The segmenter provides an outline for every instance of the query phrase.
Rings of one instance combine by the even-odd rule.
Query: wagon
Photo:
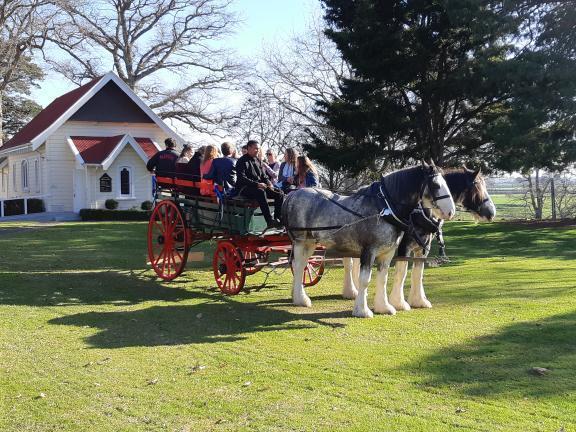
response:
[[[245,287],[246,277],[254,274],[266,267],[291,267],[291,241],[285,232],[277,230],[266,230],[266,223],[257,203],[249,200],[227,197],[215,190],[217,196],[204,196],[197,194],[201,183],[184,178],[157,177],[156,181],[154,206],[148,225],[148,259],[157,276],[167,281],[177,278],[185,268],[191,249],[203,242],[210,241],[215,243],[212,265],[215,281],[221,292],[227,295],[236,295]],[[319,282],[324,272],[324,248],[318,247],[309,260],[304,273],[303,282],[305,286],[313,286]]]

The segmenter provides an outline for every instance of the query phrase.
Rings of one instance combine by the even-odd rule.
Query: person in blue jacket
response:
[[[297,167],[296,182],[298,188],[311,187],[315,187],[320,188],[321,186],[319,180],[318,172],[313,164],[307,156],[297,156]]]
[[[225,192],[229,193],[234,188],[236,181],[236,169],[235,171],[236,160],[232,157],[234,152],[231,144],[225,141],[221,146],[221,151],[224,157],[220,157],[213,160],[210,170],[202,177],[205,179],[212,180],[217,184],[224,188]]]

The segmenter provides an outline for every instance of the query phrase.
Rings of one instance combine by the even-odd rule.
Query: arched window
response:
[[[128,167],[120,167],[120,195],[132,196],[132,182],[131,169]]]
[[[21,162],[21,176],[22,190],[24,191],[28,191],[29,187],[29,180],[28,165],[28,161],[25,160]]]
[[[34,172],[35,182],[36,192],[39,193],[41,192],[40,171],[40,166],[39,161],[37,158],[34,162]]]

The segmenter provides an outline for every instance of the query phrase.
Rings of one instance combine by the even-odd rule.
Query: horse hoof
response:
[[[393,307],[398,311],[407,311],[411,310],[411,308],[409,304],[404,300],[396,302],[391,300],[390,302]]]
[[[353,311],[352,315],[355,317],[362,318],[373,318],[373,313],[369,308],[363,309],[356,309],[356,307]]]
[[[356,290],[348,292],[343,292],[342,295],[343,298],[346,299],[356,299],[357,295],[358,295],[358,291]]]
[[[396,309],[390,304],[385,304],[381,305],[375,305],[375,309],[374,307],[375,312],[380,314],[395,315],[396,313]]]
[[[310,308],[312,305],[310,298],[306,297],[305,297],[298,299],[294,299],[293,302],[294,305],[304,307]]]
[[[414,301],[410,301],[409,303],[411,307],[416,308],[432,308],[432,305],[430,301],[425,298],[421,299],[419,299]]]

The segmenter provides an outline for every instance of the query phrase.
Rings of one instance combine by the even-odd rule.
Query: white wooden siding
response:
[[[90,205],[90,208],[105,208],[105,201],[108,199],[116,199],[119,203],[119,209],[139,208],[143,201],[152,199],[151,184],[151,177],[146,168],[144,163],[131,146],[127,145],[112,164],[108,170],[103,170],[102,168],[90,167],[88,171],[89,175],[87,201]],[[133,193],[131,197],[122,197],[120,194],[120,172],[122,167],[129,167],[131,172],[131,180]],[[106,193],[100,192],[99,179],[105,172],[112,178],[112,192]]]
[[[46,191],[49,198],[47,211],[73,211],[73,175],[76,163],[73,155],[67,143],[67,138],[71,136],[109,136],[129,134],[135,137],[148,137],[160,145],[167,136],[159,127],[153,124],[104,123],[76,121],[68,121],[47,139],[46,146]],[[103,207],[102,197],[96,195],[96,190],[88,189],[87,199],[93,207]],[[141,198],[142,192],[135,193],[138,198],[130,202],[123,202],[118,208],[129,208],[133,206],[139,206],[141,202],[148,198]],[[134,162],[134,174],[135,180],[144,173],[139,169],[146,171],[144,163],[139,157],[138,162]],[[122,156],[123,152],[109,170],[115,175],[110,175],[114,181],[120,175],[114,171],[117,162]],[[113,184],[112,198],[116,199],[116,191],[119,196],[119,185]],[[104,172],[98,169],[97,179]],[[143,186],[139,185],[137,189],[141,192]],[[90,168],[89,174],[93,174],[94,169]],[[137,154],[130,148],[135,158]],[[94,181],[88,182],[94,186]]]
[[[38,192],[36,188],[36,175],[34,165],[36,160],[40,165],[40,176],[42,176],[43,163],[44,157],[44,146],[37,151],[12,154],[8,156],[7,165],[3,170],[8,183],[5,189],[3,184],[0,185],[0,197],[8,199],[43,195],[43,188]],[[22,181],[22,161],[28,161],[28,188],[23,188]],[[16,188],[14,188],[14,177],[16,180]],[[1,183],[2,174],[0,174],[0,183]],[[39,184],[43,184],[42,178]]]

